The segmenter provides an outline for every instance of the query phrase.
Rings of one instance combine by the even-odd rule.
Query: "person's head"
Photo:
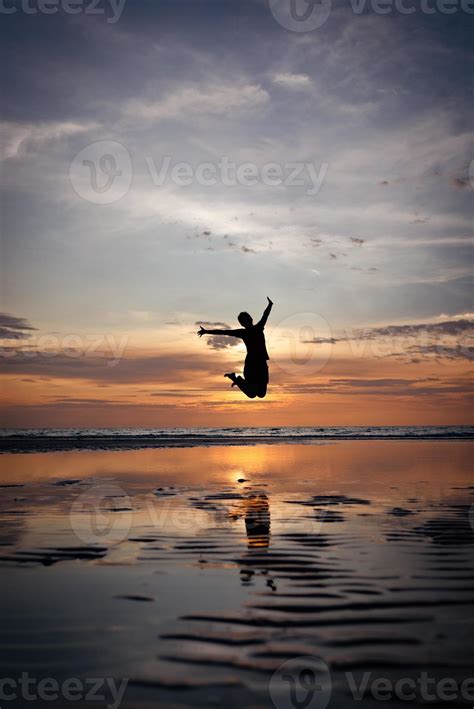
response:
[[[238,320],[241,325],[246,328],[251,327],[253,324],[253,320],[249,313],[245,312],[241,312],[238,316]]]

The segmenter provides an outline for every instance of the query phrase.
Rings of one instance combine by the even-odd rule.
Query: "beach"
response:
[[[474,706],[474,476],[473,365],[474,361],[472,79],[468,72],[473,4],[468,0],[252,0],[246,3],[227,0],[0,0],[5,55],[0,130],[2,265],[0,336],[0,709],[441,709]]]
[[[12,698],[5,706],[27,706],[24,675],[28,674],[28,690],[39,706],[71,706],[71,688],[75,689],[74,706],[171,707],[335,707],[474,705],[473,656],[474,559],[472,441],[430,436],[344,439],[335,437],[324,440],[270,442],[198,443],[156,447],[99,445],[51,447],[39,443],[40,451],[21,452],[21,445],[0,456],[0,616],[3,677],[11,681],[3,691]]]

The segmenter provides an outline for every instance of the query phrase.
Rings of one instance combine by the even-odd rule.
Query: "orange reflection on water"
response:
[[[0,457],[0,480],[2,484],[61,479],[83,479],[93,477],[126,478],[130,480],[146,480],[153,484],[166,484],[195,485],[220,484],[235,485],[239,479],[253,483],[271,483],[273,490],[298,490],[314,481],[326,489],[343,485],[356,485],[364,490],[373,492],[374,488],[401,485],[405,482],[425,482],[435,486],[444,482],[469,483],[471,478],[472,441],[372,441],[343,441],[312,445],[297,444],[283,445],[229,446],[132,450],[122,451],[81,451],[32,454],[5,454]]]

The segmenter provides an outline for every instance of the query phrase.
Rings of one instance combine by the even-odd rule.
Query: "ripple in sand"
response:
[[[403,508],[397,507],[395,507],[391,510],[390,510],[389,514],[400,517],[409,516],[416,514],[416,513],[410,510]]]
[[[308,500],[285,500],[289,504],[295,504],[311,506],[331,506],[340,505],[344,506],[365,505],[370,505],[372,501],[365,499],[348,497],[345,495],[316,495]]]
[[[66,479],[62,480],[59,480],[52,483],[52,485],[62,487],[66,487],[75,485],[81,482],[83,482],[79,479]]]
[[[60,548],[25,551],[19,550],[9,556],[3,555],[0,556],[0,562],[20,564],[40,564],[44,566],[50,566],[59,562],[63,561],[82,560],[86,561],[101,559],[105,557],[108,551],[107,547],[84,547],[64,547]]]

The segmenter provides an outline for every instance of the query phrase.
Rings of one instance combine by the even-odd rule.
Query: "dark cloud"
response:
[[[14,316],[4,313],[0,313],[0,339],[23,339],[31,336],[30,332],[38,329],[34,327],[24,318]]]
[[[410,325],[393,325],[371,329],[362,333],[360,339],[375,339],[380,337],[415,336],[421,333],[432,335],[455,336],[461,335],[468,332],[474,333],[474,321],[469,319],[461,319],[457,320],[450,320],[437,323],[422,323]]]
[[[328,338],[316,337],[311,340],[304,340],[303,342],[307,344],[335,344],[339,342],[340,340],[332,337]]]
[[[229,329],[231,327],[225,323],[217,321],[218,322],[204,321],[200,321],[195,321],[195,325],[201,327],[213,329],[221,328],[225,328]]]
[[[71,379],[101,383],[119,384],[148,383],[155,381],[162,383],[181,381],[186,375],[193,376],[199,373],[204,376],[209,374],[210,368],[209,359],[203,356],[166,355],[123,357],[112,367],[113,357],[112,352],[107,357],[84,356],[79,358],[58,354],[52,357],[51,353],[31,352],[25,353],[19,351],[15,353],[11,352],[9,357],[0,358],[0,373],[10,375],[23,375],[27,376],[44,375],[57,379]]]
[[[462,345],[451,346],[443,343],[436,343],[438,344],[423,345],[410,347],[409,352],[413,355],[425,355],[434,356],[440,359],[474,359],[474,346]]]
[[[164,391],[148,392],[150,396],[154,397],[163,398],[174,398],[172,399],[181,398],[191,398],[196,399],[196,391],[194,390],[191,392],[185,391],[187,392],[176,390],[172,390],[170,391]]]
[[[470,184],[468,179],[463,177],[453,176],[451,179],[451,183],[454,188],[459,190],[463,190],[469,187],[469,183]]]
[[[444,382],[436,378],[428,377],[420,379],[390,378],[365,379],[345,378],[335,378],[323,383],[293,384],[281,387],[285,391],[298,394],[313,394],[337,396],[354,396],[362,393],[368,396],[389,396],[405,398],[428,397],[447,397],[455,395],[463,395],[469,392],[470,380],[461,378],[457,380]]]
[[[447,336],[457,336],[469,333],[474,334],[474,320],[466,319],[451,320],[434,323],[421,323],[415,324],[393,325],[355,330],[351,335],[327,340],[316,338],[315,339],[303,341],[307,343],[320,343],[329,341],[333,344],[337,342],[344,342],[352,340],[374,340],[385,337],[415,337],[421,334]]]
[[[355,341],[384,341],[388,344],[392,344],[395,351],[384,353],[383,357],[393,357],[403,360],[407,355],[411,358],[410,363],[419,363],[419,356],[434,356],[439,359],[473,359],[474,347],[468,344],[468,339],[474,337],[474,320],[463,318],[455,320],[449,320],[436,323],[424,323],[401,325],[392,325],[381,327],[358,329],[345,336],[325,338],[317,337],[302,341],[306,344],[334,344]],[[399,341],[403,338],[409,341],[403,343],[403,350]],[[422,341],[416,343],[417,339]],[[411,340],[415,344],[410,344]]]

